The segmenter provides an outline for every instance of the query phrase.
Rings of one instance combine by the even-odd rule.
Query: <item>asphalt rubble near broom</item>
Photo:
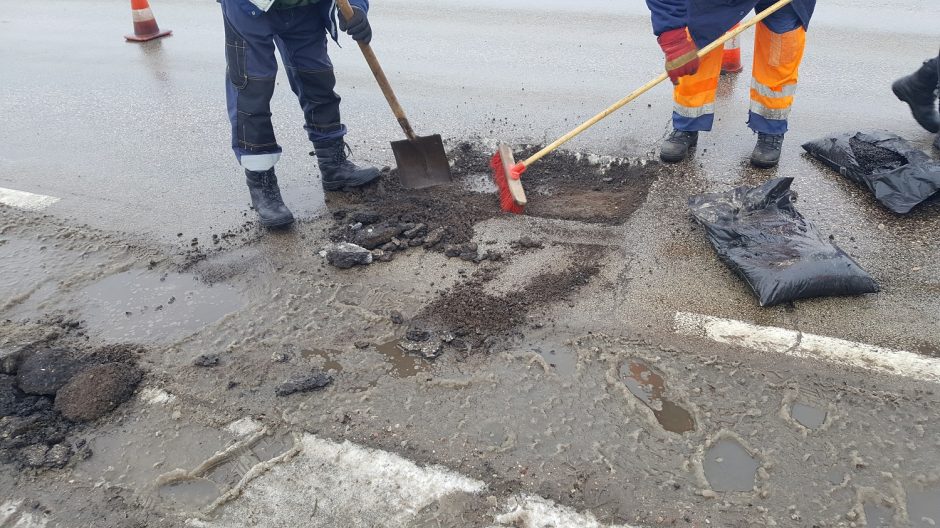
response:
[[[463,141],[457,144],[451,152],[453,183],[422,190],[410,190],[402,187],[395,170],[385,170],[377,184],[353,193],[330,197],[327,202],[332,212],[334,224],[329,234],[332,243],[320,252],[329,264],[342,269],[391,261],[400,253],[417,247],[469,262],[500,261],[507,256],[503,252],[481,248],[473,240],[473,228],[479,222],[507,214],[500,210],[495,188],[490,182],[489,151],[478,142]],[[613,159],[603,160],[574,152],[556,151],[525,172],[526,191],[540,198],[529,205],[526,215],[561,220],[568,220],[607,225],[619,225],[645,202],[648,191],[658,172],[658,166]],[[544,242],[525,237],[510,246],[514,252],[544,247]],[[520,157],[535,151],[539,146],[525,146],[518,151]]]
[[[478,142],[458,142],[450,153],[454,183],[421,190],[403,189],[394,170],[386,170],[377,184],[353,193],[327,197],[334,223],[328,234],[332,244],[319,253],[331,264],[342,269],[387,262],[406,251],[421,249],[479,265],[475,272],[462,272],[464,278],[408,321],[408,331],[399,344],[400,350],[431,360],[451,349],[463,354],[489,350],[497,340],[517,331],[526,321],[527,314],[564,299],[588,283],[600,271],[597,263],[609,250],[598,246],[566,243],[578,257],[565,270],[535,276],[528,285],[507,295],[493,295],[488,285],[497,279],[499,270],[516,255],[559,244],[525,235],[499,250],[483,247],[474,240],[474,226],[483,221],[510,214],[501,211],[489,165],[491,153]],[[599,158],[576,152],[556,151],[529,169],[524,178],[528,194],[539,197],[525,210],[528,216],[610,226],[620,225],[645,203],[650,187],[659,175],[659,164],[608,158]],[[525,146],[516,151],[520,158],[536,151],[539,146]],[[395,324],[405,322],[399,313]]]

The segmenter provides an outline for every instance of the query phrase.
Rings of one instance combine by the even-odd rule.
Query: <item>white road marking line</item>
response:
[[[39,211],[59,201],[59,198],[10,189],[0,187],[0,204],[31,211]]]
[[[544,498],[536,496],[527,495],[510,500],[509,511],[496,517],[497,526],[491,528],[509,527],[528,528],[636,528],[629,525],[601,525],[590,512],[583,514]]]
[[[290,459],[271,466],[267,472],[246,485],[239,496],[227,504],[218,518],[189,518],[185,525],[196,528],[237,528],[260,525],[273,527],[304,526],[315,528],[341,526],[382,526],[386,528],[404,528],[413,526],[419,512],[453,494],[477,495],[486,490],[486,483],[440,466],[420,466],[394,453],[362,446],[347,441],[340,443],[303,433],[300,453]],[[627,525],[609,526],[600,524],[590,512],[581,513],[539,496],[523,495],[511,498],[494,519],[496,528],[636,528]],[[262,426],[250,417],[229,424],[228,430],[244,430]]]
[[[816,359],[835,364],[859,368],[881,373],[930,382],[940,382],[940,360],[905,351],[897,350],[775,327],[761,326],[740,321],[685,312],[677,312],[675,316],[675,332],[681,335],[705,338],[714,341],[748,348],[762,352],[777,353],[804,359]]]
[[[478,494],[486,487],[484,483],[439,466],[422,467],[396,454],[347,442],[339,443],[304,433],[301,452],[291,460],[275,466],[246,486],[240,497],[227,504],[220,517],[212,520],[189,519],[187,526],[236,528],[254,526],[307,526],[312,527],[361,526],[408,527],[422,509],[453,493]]]

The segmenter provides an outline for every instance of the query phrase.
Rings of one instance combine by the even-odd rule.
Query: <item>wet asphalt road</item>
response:
[[[63,198],[50,212],[101,228],[173,239],[178,231],[192,237],[225,230],[243,222],[248,200],[237,165],[229,152],[223,93],[222,29],[218,5],[209,1],[158,0],[152,7],[162,28],[175,30],[173,37],[142,45],[124,43],[122,35],[131,29],[129,12],[121,2],[63,1],[19,3],[4,0],[0,18],[0,65],[5,73],[0,110],[6,121],[0,132],[0,186]],[[374,8],[375,48],[419,133],[440,133],[453,140],[478,135],[513,141],[552,139],[655,75],[662,59],[649,29],[648,14],[640,2],[594,1],[575,7],[569,2],[513,2],[377,2]],[[812,30],[786,155],[778,174],[798,177],[797,189],[809,200],[818,200],[847,220],[857,213],[856,200],[799,155],[798,143],[823,134],[872,127],[883,127],[927,145],[930,139],[909,119],[905,107],[890,96],[889,81],[910,70],[938,48],[931,21],[940,16],[940,6],[929,0],[909,0],[897,3],[822,2]],[[344,39],[345,48],[330,48],[338,74],[344,115],[357,156],[381,165],[393,163],[387,142],[401,136],[355,45]],[[738,183],[753,137],[745,126],[749,77],[744,73],[723,90],[716,131],[704,138],[696,161],[708,182],[716,188]],[[640,155],[652,152],[669,127],[669,87],[661,86],[571,144],[602,154]],[[278,171],[290,206],[303,217],[317,214],[324,205],[296,102],[282,76],[273,109],[279,139],[286,150]],[[745,64],[751,51],[744,45]]]
[[[807,489],[792,463],[804,442],[777,430],[779,378],[810,386],[824,382],[824,400],[834,414],[828,458],[817,444],[805,452],[840,465],[859,449],[872,462],[870,474],[855,477],[870,487],[889,470],[903,477],[936,464],[930,412],[933,384],[901,377],[867,375],[841,365],[816,364],[673,335],[676,312],[700,313],[935,356],[940,338],[939,204],[933,203],[904,218],[885,213],[866,193],[804,157],[797,145],[818,136],[867,128],[888,128],[928,150],[932,137],[919,129],[889,90],[890,82],[936,51],[940,7],[932,0],[908,0],[891,3],[822,1],[812,29],[782,166],[774,171],[754,171],[746,163],[755,138],[745,126],[749,75],[726,78],[720,87],[716,130],[702,138],[694,160],[669,170],[654,184],[646,203],[623,227],[575,226],[584,241],[613,247],[599,281],[541,316],[554,323],[514,345],[512,357],[477,358],[467,367],[448,356],[438,363],[454,383],[435,386],[382,378],[373,403],[345,391],[375,370],[355,349],[341,359],[347,372],[335,392],[313,398],[285,421],[341,437],[347,411],[355,417],[352,440],[393,450],[404,438],[422,448],[419,458],[487,476],[489,469],[457,461],[482,438],[502,449],[504,430],[519,433],[519,450],[488,460],[503,475],[520,463],[552,465],[565,441],[571,453],[599,466],[630,432],[659,489],[646,504],[673,502],[664,477],[704,441],[721,440],[726,425],[760,445],[782,478],[771,506],[783,511]],[[94,338],[105,342],[127,330],[108,322],[120,315],[124,281],[160,252],[125,255],[120,241],[139,239],[160,243],[209,237],[253,220],[239,170],[229,152],[223,95],[222,31],[218,6],[210,1],[155,0],[153,7],[162,27],[175,36],[145,45],[123,43],[131,19],[123,2],[52,1],[26,4],[0,0],[0,62],[6,88],[0,92],[0,186],[62,198],[46,210],[54,218],[31,233],[30,222],[10,213],[11,252],[26,257],[4,261],[7,291],[20,293],[23,284],[44,284],[3,316],[19,323],[36,313],[86,306],[72,298],[79,291],[97,312],[80,314]],[[550,140],[657,74],[661,61],[642,3],[593,0],[585,3],[513,1],[407,2],[393,0],[374,5],[375,49],[420,134],[438,132],[453,141],[476,137],[528,143]],[[187,339],[141,340],[161,352],[150,357],[151,380],[186,398],[183,414],[219,427],[218,402],[260,413],[286,405],[249,391],[235,397],[224,383],[234,379],[253,390],[269,368],[284,377],[293,365],[270,362],[271,351],[298,345],[345,351],[358,338],[380,342],[389,325],[381,316],[390,307],[417,309],[438,288],[451,284],[455,265],[436,254],[412,254],[385,268],[348,275],[315,272],[319,223],[221,255],[218,269],[239,268],[227,277],[248,299],[247,306]],[[774,176],[794,176],[799,209],[881,281],[883,293],[866,297],[812,300],[770,309],[759,309],[746,287],[716,260],[700,229],[690,226],[684,202],[693,193],[758,183]],[[347,40],[343,49],[332,48],[351,142],[357,156],[381,165],[393,162],[388,143],[399,131],[355,46]],[[676,441],[646,422],[638,426],[636,402],[609,398],[610,372],[626,357],[639,357],[665,372],[673,391],[695,405],[702,431]],[[651,157],[669,128],[670,88],[661,86],[573,142],[569,147],[614,156]],[[278,171],[288,203],[300,217],[311,218],[326,212],[296,102],[282,77],[274,103],[275,125],[285,152]],[[530,234],[547,241],[571,242],[571,233],[541,218],[494,220],[478,227],[477,238],[509,241]],[[558,360],[575,382],[545,383],[534,355],[553,349],[575,348],[575,354]],[[217,376],[190,371],[191,355],[224,348],[233,368]],[[651,491],[612,479],[596,486],[629,505]],[[521,258],[511,270],[526,279],[558,256],[550,250]],[[57,221],[127,234],[91,235],[89,251]],[[544,469],[538,474],[551,497],[565,497],[567,481]],[[420,430],[377,440],[375,434],[400,422],[423,424]],[[103,431],[129,446],[144,443],[156,433]],[[68,240],[65,257],[39,251],[37,239]],[[610,455],[625,482],[635,480],[634,459]],[[101,449],[91,468],[125,455],[121,449]],[[616,337],[574,346],[569,341],[588,332]],[[653,343],[645,348],[615,340],[635,334]],[[164,298],[164,288],[192,289],[190,284],[161,282],[152,289]],[[143,429],[180,420],[168,411]],[[903,461],[878,454],[911,446]],[[864,394],[843,404],[839,398],[858,387]],[[578,505],[603,503],[599,497],[568,499]],[[849,500],[840,496],[826,507],[838,512]],[[448,269],[444,278],[413,271]],[[175,450],[187,457],[207,454],[183,447]],[[454,436],[450,452],[435,439]],[[97,295],[91,283],[118,296]],[[652,440],[641,442],[639,430],[650,430]],[[884,438],[868,438],[870,430],[886,431]]]
[[[940,6],[930,0],[909,0],[897,3],[822,2],[811,31],[796,104],[779,170],[757,172],[746,165],[755,137],[745,126],[749,80],[748,72],[724,80],[720,88],[715,131],[702,137],[695,159],[674,169],[671,182],[655,189],[645,213],[625,229],[626,245],[648,255],[649,274],[641,276],[635,304],[611,321],[615,328],[649,312],[650,324],[666,326],[659,315],[685,309],[784,326],[891,347],[923,349],[940,340],[935,292],[940,285],[935,243],[940,226],[936,206],[928,206],[903,219],[886,214],[866,193],[807,159],[798,145],[822,135],[878,127],[896,132],[929,151],[932,137],[918,127],[890,92],[890,81],[910,71],[938,48],[930,21],[940,17]],[[213,2],[157,1],[153,7],[161,27],[174,30],[173,37],[142,45],[123,43],[122,35],[130,29],[129,15],[119,2],[69,1],[5,5],[0,16],[0,65],[7,74],[0,107],[6,123],[0,130],[0,186],[63,198],[46,211],[75,223],[170,242],[221,233],[253,219],[239,169],[228,149],[228,125],[224,114],[222,32],[218,6]],[[580,9],[566,2],[515,2],[378,2],[374,10],[375,48],[419,134],[440,133],[452,141],[478,136],[516,142],[550,141],[657,74],[661,60],[643,5],[597,0]],[[885,293],[850,305],[825,301],[809,303],[805,318],[756,308],[748,293],[716,263],[699,234],[674,235],[685,218],[685,200],[690,194],[761,182],[773,176],[795,176],[800,209],[882,281]],[[331,47],[355,156],[382,165],[393,163],[388,141],[401,134],[355,45],[344,39],[345,48]],[[669,129],[670,89],[664,84],[573,141],[568,147],[609,155],[651,157]],[[295,100],[282,76],[274,101],[275,126],[285,152],[278,169],[287,203],[302,218],[324,214],[323,196]],[[732,286],[726,297],[702,296],[718,283]],[[750,45],[743,45],[744,64],[750,60]]]

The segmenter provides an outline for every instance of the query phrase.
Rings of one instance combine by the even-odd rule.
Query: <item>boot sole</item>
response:
[[[326,192],[347,192],[367,185],[377,180],[382,175],[379,171],[374,177],[354,183],[344,182],[323,182],[323,187]]]
[[[296,220],[292,217],[288,218],[290,219],[275,221],[274,222],[261,220],[261,225],[266,228],[273,229],[281,228],[285,228],[293,224]]]
[[[779,160],[771,162],[767,162],[753,159],[750,160],[751,165],[757,168],[764,169],[769,169],[778,166]]]
[[[926,123],[917,118],[912,105],[914,104],[908,94],[898,86],[899,81],[897,81],[892,84],[892,91],[899,100],[907,104],[910,108],[912,115],[917,123],[929,132],[934,133],[940,132],[940,123]]]

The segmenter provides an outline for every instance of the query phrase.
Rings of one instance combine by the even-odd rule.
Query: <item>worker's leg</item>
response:
[[[940,115],[937,108],[937,92],[940,81],[940,59],[935,57],[923,63],[921,67],[913,73],[897,80],[892,85],[892,91],[902,101],[908,104],[915,120],[925,129],[935,133],[940,131]]]
[[[788,5],[758,24],[755,31],[755,48],[750,96],[751,100],[748,124],[751,129],[758,133],[758,143],[750,159],[755,166],[766,168],[775,166],[779,160],[784,135],[788,129],[788,119],[797,89],[799,68],[805,48],[806,34],[801,21],[793,9]]]
[[[333,191],[364,185],[378,178],[379,172],[375,167],[359,167],[347,159],[347,149],[344,139],[347,130],[340,120],[340,97],[334,90],[336,79],[327,50],[326,22],[318,5],[283,10],[275,13],[279,18],[276,42],[286,68],[291,87],[297,96],[304,113],[306,130],[310,140],[314,145],[325,189]]]
[[[231,125],[233,151],[246,172],[246,179],[253,205],[260,217],[263,225],[271,227],[290,225],[293,221],[293,216],[283,202],[273,169],[280,156],[281,148],[277,143],[271,121],[270,102],[273,94],[277,69],[273,36],[267,15],[252,17],[233,2],[224,1],[222,5],[225,36],[227,70],[226,89],[228,112]]]
[[[697,74],[681,77],[674,89],[674,109],[672,118],[674,131],[663,144],[660,154],[661,160],[672,163],[680,161],[686,158],[690,149],[697,144],[698,132],[711,130],[714,119],[714,104],[723,57],[723,48],[718,48],[702,58]]]
[[[749,119],[749,125],[754,131],[771,134],[785,134],[788,128],[788,119],[798,84],[798,73],[805,46],[806,34],[795,14],[783,23],[775,22],[775,17],[785,18],[786,13],[777,12],[758,24],[755,31],[755,47],[751,88],[751,105]]]
[[[720,73],[723,56],[723,48],[718,48],[702,58],[698,72],[693,75],[681,77],[678,85],[674,87],[674,102],[673,123],[674,129],[684,131],[711,131],[714,119],[714,104]]]

